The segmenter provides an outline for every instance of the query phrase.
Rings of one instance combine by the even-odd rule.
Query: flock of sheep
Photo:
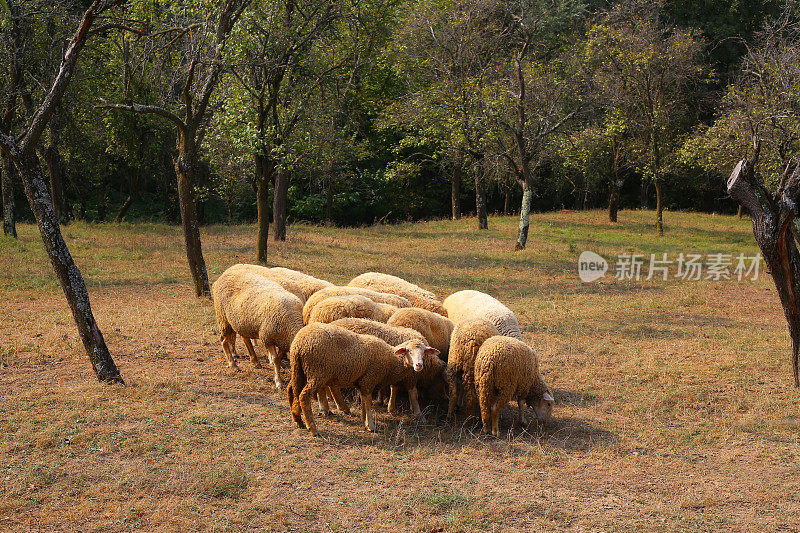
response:
[[[419,404],[420,393],[432,399],[449,395],[448,419],[453,419],[457,403],[468,417],[479,404],[484,433],[499,434],[499,412],[512,398],[518,402],[520,423],[526,426],[525,409],[529,403],[542,423],[551,416],[554,400],[539,371],[536,353],[524,343],[516,316],[505,305],[487,294],[471,290],[457,292],[442,301],[429,291],[396,276],[371,271],[355,277],[347,286],[338,286],[291,269],[238,264],[227,269],[213,285],[212,292],[221,342],[229,367],[236,368],[236,336],[241,335],[254,367],[261,367],[251,341],[256,338],[264,344],[274,371],[275,387],[285,387],[279,371],[284,354],[288,354],[291,370],[287,393],[293,421],[318,435],[310,403],[316,398],[324,415],[330,415],[329,396],[343,413],[351,412],[340,388],[355,387],[361,395],[361,420],[370,431],[377,429],[373,409],[373,394],[377,391],[377,402],[388,400],[389,413],[395,412],[398,393],[406,389],[414,415],[423,417]]]

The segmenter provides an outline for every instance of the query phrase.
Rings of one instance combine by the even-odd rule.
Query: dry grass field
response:
[[[652,212],[621,212],[621,224],[610,225],[602,211],[534,215],[528,249],[513,253],[514,218],[490,218],[490,231],[477,232],[474,219],[348,229],[290,226],[286,243],[269,244],[272,264],[299,269],[341,284],[362,271],[379,270],[399,275],[442,294],[470,287],[495,294],[518,314],[527,341],[539,350],[542,369],[558,400],[552,421],[543,427],[510,428],[515,406],[504,411],[500,439],[481,436],[475,423],[446,424],[446,403],[426,404],[428,424],[416,423],[404,402],[401,416],[378,415],[378,433],[367,433],[354,415],[319,419],[320,439],[293,427],[284,392],[274,391],[269,368],[253,371],[245,358],[238,374],[224,368],[211,302],[193,297],[178,226],[73,224],[63,231],[88,284],[96,317],[128,386],[102,386],[96,382],[34,227],[21,225],[19,242],[0,240],[0,529],[12,531],[241,531],[261,529],[287,531],[740,531],[800,529],[800,394],[792,387],[789,337],[774,288],[768,276],[755,281],[605,281],[583,285],[575,272],[578,254],[587,248],[612,259],[621,253],[754,253],[756,249],[747,218],[667,212],[665,237],[654,236]],[[254,226],[204,227],[204,249],[212,281],[229,265],[253,258]]]

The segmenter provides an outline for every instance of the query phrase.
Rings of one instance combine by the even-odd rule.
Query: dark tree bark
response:
[[[800,201],[800,166],[797,161],[792,161],[787,165],[777,190],[772,194],[766,190],[762,181],[755,171],[758,161],[760,143],[756,143],[755,155],[752,160],[743,160],[736,166],[727,182],[728,193],[748,211],[752,219],[754,236],[766,264],[771,274],[782,305],[792,341],[792,362],[795,387],[800,387],[800,372],[798,367],[800,351],[800,258],[793,234],[793,222],[798,216],[797,202]]]
[[[269,225],[270,216],[269,215],[269,171],[266,167],[265,157],[261,155],[255,155],[255,161],[257,180],[256,191],[258,226],[256,262],[267,265],[267,260]]]
[[[279,170],[275,175],[275,182],[273,208],[274,228],[273,239],[276,241],[286,241],[287,200],[289,181],[289,173],[285,170]]]
[[[640,208],[644,210],[648,208],[648,187],[649,183],[646,177],[643,177],[642,179],[640,191]]]
[[[510,201],[511,193],[510,188],[506,182],[504,194],[504,207],[503,212],[504,216],[508,216],[509,215],[510,205]]]
[[[2,158],[2,191],[3,213],[3,233],[17,239],[16,222],[13,173],[16,171],[10,158],[3,153]]]
[[[37,145],[55,108],[60,102],[73,75],[76,63],[89,35],[89,30],[98,16],[104,11],[124,2],[124,0],[95,0],[85,12],[77,31],[70,41],[53,84],[40,105],[28,122],[28,126],[19,144],[6,133],[0,133],[0,147],[13,162],[18,172],[39,229],[44,246],[64,293],[86,351],[96,375],[100,381],[123,383],[122,379],[107,347],[93,315],[86,286],[63,238],[36,150]]]
[[[616,179],[612,178],[610,199],[609,202],[609,221],[615,223],[618,221],[619,188],[616,185]]]
[[[478,229],[488,229],[488,220],[486,204],[486,198],[484,178],[483,157],[481,154],[480,156],[476,157],[475,166],[475,183],[476,205],[476,212],[478,223]]]
[[[195,294],[201,296],[210,294],[210,289],[206,267],[203,255],[199,225],[194,194],[195,165],[197,158],[196,148],[194,144],[194,139],[181,132],[179,136],[179,154],[175,161],[175,171],[177,176],[179,203],[188,263],[194,284]]]
[[[461,205],[460,200],[463,163],[462,159],[460,157],[454,166],[451,181],[451,198],[452,220],[458,220],[461,216]]]
[[[325,225],[329,227],[333,226],[332,211],[333,213],[334,185],[333,170],[329,166],[326,170],[326,197],[325,220]]]
[[[130,193],[120,208],[116,216],[114,221],[118,224],[122,222],[125,216],[132,205],[134,200],[132,192]]]

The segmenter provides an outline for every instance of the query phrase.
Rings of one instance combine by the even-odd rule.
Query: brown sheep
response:
[[[539,421],[546,422],[551,416],[554,400],[539,371],[538,359],[534,351],[522,341],[506,336],[493,336],[486,340],[478,351],[475,361],[474,376],[481,412],[484,432],[499,436],[499,417],[501,409],[512,399],[517,399],[520,423],[525,427],[527,423],[524,413],[526,402],[530,402]]]
[[[386,322],[386,318],[385,314],[377,304],[371,300],[363,296],[357,295],[346,295],[344,296],[334,296],[325,299],[314,307],[309,317],[309,323],[319,322],[328,323],[332,322],[341,318],[351,317],[358,318],[367,318],[381,322]]]
[[[414,307],[401,309],[395,312],[387,322],[391,326],[401,326],[414,329],[422,334],[431,346],[439,350],[442,358],[447,359],[450,342],[450,338],[454,327],[453,322],[447,318],[437,313],[419,308]]]
[[[405,298],[392,294],[378,292],[368,289],[357,287],[349,287],[331,286],[314,293],[306,302],[304,306],[303,313],[304,324],[308,324],[310,316],[315,306],[327,298],[332,296],[357,295],[363,296],[379,304],[388,304],[395,307],[411,307],[410,302]]]
[[[461,322],[456,325],[451,336],[446,374],[449,387],[449,396],[448,419],[453,420],[455,408],[457,401],[468,417],[474,414],[477,406],[477,396],[475,391],[474,372],[475,358],[482,344],[489,338],[500,334],[495,326],[486,320],[476,319]]]
[[[410,301],[412,306],[422,308],[439,314],[446,317],[447,313],[442,304],[441,300],[433,293],[403,279],[392,275],[374,272],[367,272],[356,277],[348,283],[349,286],[366,288],[381,292],[394,294],[405,297]]]

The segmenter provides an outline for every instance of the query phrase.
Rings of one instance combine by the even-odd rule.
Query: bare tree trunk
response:
[[[210,294],[210,289],[206,267],[202,252],[202,247],[194,194],[194,167],[196,160],[196,153],[188,136],[182,133],[179,136],[179,154],[175,162],[175,171],[177,176],[179,204],[188,262],[194,285],[196,296],[202,296]]]
[[[640,192],[640,208],[644,210],[648,208],[648,187],[649,183],[646,177],[642,177],[642,180]]]
[[[617,222],[618,218],[619,188],[616,185],[616,179],[612,179],[611,192],[610,196],[609,205],[609,221],[615,223]]]
[[[786,167],[779,189],[772,195],[765,189],[762,182],[755,174],[760,146],[757,142],[753,160],[743,160],[736,166],[727,182],[727,187],[729,195],[746,208],[752,219],[754,236],[773,279],[785,314],[792,343],[792,356],[793,374],[795,387],[800,387],[800,258],[792,231],[793,221],[798,216],[797,205],[800,194],[800,169],[796,161],[791,161]]]
[[[503,212],[504,216],[508,216],[509,215],[510,205],[510,188],[507,182],[505,185],[504,208]]]
[[[121,223],[126,214],[133,203],[133,195],[131,192],[128,196],[118,212],[114,220],[117,224]]]
[[[91,309],[88,292],[80,272],[74,262],[60,231],[59,222],[55,214],[37,155],[32,149],[28,155],[20,155],[16,162],[31,208],[36,218],[44,245],[63,290],[79,332],[80,336],[99,381],[124,383],[106,345],[102,334],[97,325]]]
[[[15,211],[15,206],[13,174],[15,171],[12,161],[3,152],[1,161],[2,167],[0,170],[2,173],[2,190],[3,212],[3,228],[4,234],[12,237],[17,238]]]
[[[453,169],[453,173],[451,177],[451,212],[452,220],[458,220],[461,216],[461,206],[460,199],[463,161],[461,157],[459,156]]]
[[[528,179],[522,181],[523,193],[517,242],[515,246],[515,250],[521,250],[525,248],[528,236],[530,221],[530,215],[533,191],[530,176],[528,176]]]
[[[488,229],[488,218],[486,206],[486,201],[485,186],[483,176],[484,172],[483,165],[483,157],[481,156],[476,158],[475,171],[475,183],[476,205],[476,213],[478,221],[478,229]]]
[[[657,220],[656,229],[659,236],[663,236],[663,208],[662,203],[660,186],[658,178],[654,179],[654,183],[656,194],[656,210]]]
[[[738,208],[737,214],[738,218],[742,218],[743,216],[743,209],[741,205],[739,205]]]
[[[268,237],[269,229],[269,179],[263,156],[257,154],[256,159],[257,185],[256,196],[257,200],[258,226],[257,242],[256,263],[267,264]]]
[[[279,170],[276,174],[274,193],[273,209],[274,227],[273,240],[278,241],[285,241],[286,237],[287,196],[288,195],[289,175],[287,170]]]

